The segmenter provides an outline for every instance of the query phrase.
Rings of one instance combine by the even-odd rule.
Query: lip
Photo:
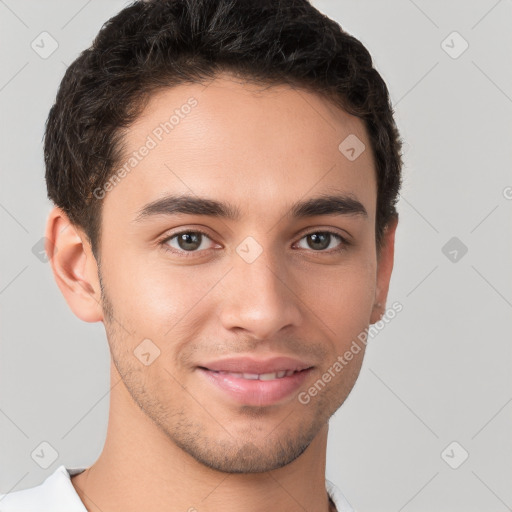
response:
[[[276,357],[265,360],[257,360],[250,358],[230,358],[206,363],[196,368],[206,381],[225,396],[239,404],[257,406],[264,406],[275,405],[287,399],[299,389],[313,369],[312,365],[296,359],[287,357]],[[259,374],[272,373],[291,370],[296,372],[290,375],[269,380],[249,379],[223,372]]]
[[[222,371],[242,373],[251,373],[256,374],[271,373],[284,370],[303,370],[312,367],[312,364],[293,358],[285,356],[279,356],[262,360],[246,357],[234,357],[203,363],[200,367],[215,371]]]

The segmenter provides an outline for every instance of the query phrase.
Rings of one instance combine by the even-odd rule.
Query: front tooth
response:
[[[258,374],[244,373],[243,374],[243,378],[246,379],[257,380],[259,376]]]
[[[274,380],[276,377],[276,373],[274,372],[275,373],[270,373],[260,374],[259,376],[259,380],[263,380],[265,381],[270,380]]]
[[[281,370],[283,371],[278,371],[277,373],[277,377],[280,378],[284,377],[287,372],[285,371],[287,370]]]
[[[230,372],[230,375],[234,376],[236,378],[242,378],[243,376],[243,374],[241,373]]]

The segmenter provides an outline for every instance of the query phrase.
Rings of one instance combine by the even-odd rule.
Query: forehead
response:
[[[365,205],[370,217],[375,215],[376,185],[374,164],[369,142],[363,122],[339,109],[317,94],[283,85],[263,87],[241,81],[228,75],[223,75],[203,84],[185,84],[161,90],[153,95],[140,116],[124,135],[124,157],[117,167],[125,171],[105,196],[104,213],[123,211],[123,218],[134,218],[143,205],[169,194],[189,194],[225,200],[240,207],[245,213],[261,216],[261,212],[278,215],[280,206],[320,193],[341,192],[354,196]],[[345,150],[355,144],[357,153],[364,149],[356,159],[349,159]]]

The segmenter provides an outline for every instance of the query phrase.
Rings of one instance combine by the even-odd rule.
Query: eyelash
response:
[[[211,240],[208,234],[200,229],[194,229],[192,230],[186,230],[175,233],[167,237],[159,242],[163,249],[172,253],[180,255],[180,257],[194,257],[201,252],[208,251],[209,249],[201,251],[191,251],[177,250],[171,247],[166,243],[180,235],[190,233],[199,233]],[[302,235],[299,241],[308,236],[314,234],[328,234],[338,239],[340,242],[339,246],[330,250],[320,250],[318,251],[310,250],[310,252],[321,254],[335,254],[343,251],[352,244],[346,239],[336,232],[328,230],[317,230],[306,233]]]

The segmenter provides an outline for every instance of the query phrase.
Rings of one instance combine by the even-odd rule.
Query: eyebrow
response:
[[[216,200],[189,195],[169,195],[145,205],[139,212],[134,221],[139,222],[155,216],[180,214],[201,215],[226,219],[234,221],[241,219],[241,211],[235,206],[229,203],[220,202]],[[367,211],[362,203],[350,195],[335,195],[325,194],[320,196],[297,202],[292,205],[286,216],[294,218],[304,218],[322,215],[342,215],[368,217]]]

